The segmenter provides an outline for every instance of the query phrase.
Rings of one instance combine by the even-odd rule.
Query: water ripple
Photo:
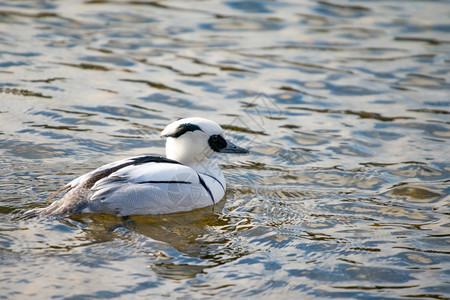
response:
[[[0,263],[2,270],[2,295],[10,299],[41,296],[65,298],[267,298],[344,298],[348,299],[411,298],[448,299],[449,256],[449,162],[447,148],[449,136],[449,22],[447,1],[281,1],[209,1],[179,2],[94,0],[81,2],[10,1],[0,4],[0,159]],[[164,153],[164,141],[158,136],[166,124],[175,119],[194,116],[207,117],[220,123],[231,140],[251,150],[247,156],[215,156],[227,179],[227,197],[212,207],[174,215],[121,217],[85,214],[55,219],[23,217],[24,210],[43,206],[48,195],[79,175],[111,161],[135,155]]]

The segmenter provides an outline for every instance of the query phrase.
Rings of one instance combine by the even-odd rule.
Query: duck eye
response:
[[[222,136],[218,135],[211,135],[208,141],[209,145],[214,151],[219,152],[228,145],[226,141]]]

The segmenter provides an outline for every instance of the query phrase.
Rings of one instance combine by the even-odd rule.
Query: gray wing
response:
[[[45,215],[62,216],[84,212],[107,213],[122,215],[145,214],[158,214],[185,211],[210,205],[210,200],[203,187],[199,182],[198,175],[193,169],[162,157],[148,156],[139,156],[122,160],[105,165],[93,171],[76,178],[61,189],[51,195],[48,199],[49,201],[62,191],[67,191],[64,196],[47,207],[28,211],[25,215]]]
[[[197,208],[208,206],[213,204],[211,197],[200,182],[198,174],[191,168],[183,165],[164,163],[148,163],[148,164],[128,166],[117,171],[104,178],[100,179],[90,190],[89,202],[82,212],[102,213],[110,213],[120,215],[163,214],[184,211],[188,211]]]

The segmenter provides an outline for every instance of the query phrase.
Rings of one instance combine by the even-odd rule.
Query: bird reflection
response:
[[[167,215],[148,215],[124,217],[118,217],[110,215],[94,214],[83,214],[71,217],[72,220],[86,224],[86,237],[94,243],[99,243],[118,238],[125,232],[125,237],[129,232],[134,236],[145,237],[146,243],[138,243],[134,237],[130,238],[134,248],[139,245],[144,248],[139,251],[149,253],[149,267],[161,277],[169,279],[184,279],[193,278],[200,274],[205,273],[207,269],[236,259],[244,255],[237,250],[232,239],[235,230],[229,230],[234,227],[233,220],[222,213],[225,200],[212,207],[208,207],[185,213],[179,213]]]

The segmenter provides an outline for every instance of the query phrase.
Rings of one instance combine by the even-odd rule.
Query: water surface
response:
[[[450,8],[447,1],[69,1],[8,1],[0,3],[0,231],[1,299],[181,298],[186,299],[257,298],[276,299],[349,298],[360,299],[442,299],[450,297],[449,120]],[[158,135],[165,125],[181,117],[203,116],[219,122],[233,141],[251,149],[250,155],[217,157],[230,186],[224,200],[213,207],[183,214],[122,218],[106,215],[81,215],[58,219],[22,217],[27,209],[46,206],[46,196],[75,177],[111,161],[142,154],[164,154],[164,142]]]

